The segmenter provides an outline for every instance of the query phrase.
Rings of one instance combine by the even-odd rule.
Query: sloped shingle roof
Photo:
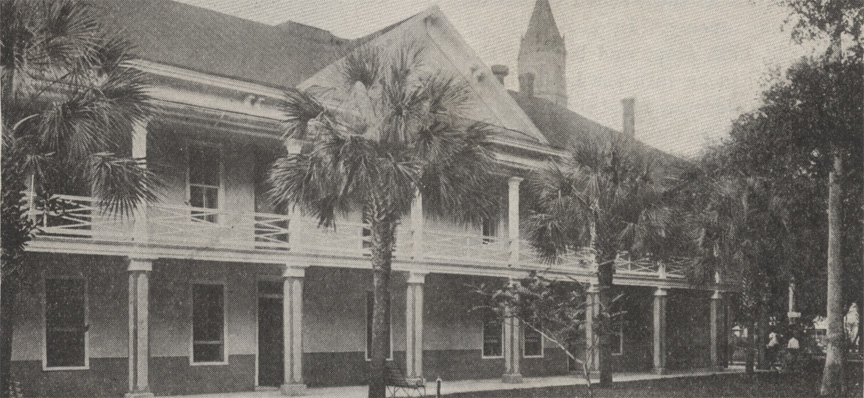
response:
[[[91,2],[108,28],[120,31],[136,46],[136,55],[143,59],[211,74],[278,87],[293,87],[340,57],[343,53],[359,44],[362,40],[350,40],[339,38],[324,30],[293,22],[288,22],[272,26],[169,0],[92,0]]]

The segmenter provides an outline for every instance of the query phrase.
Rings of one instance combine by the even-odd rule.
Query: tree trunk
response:
[[[600,304],[599,328],[597,328],[599,336],[598,367],[600,379],[598,385],[601,387],[610,387],[612,383],[611,356],[611,321],[610,317],[612,300],[611,291],[613,285],[614,263],[614,254],[611,259],[606,256],[602,256],[598,265],[598,275],[599,289],[598,296]]]
[[[386,360],[389,355],[390,331],[390,288],[391,266],[395,227],[395,221],[389,220],[378,220],[374,218],[371,222],[371,257],[373,272],[374,300],[372,320],[372,344],[368,398],[384,398],[386,394],[385,375]]]
[[[746,349],[746,359],[745,372],[748,374],[754,374],[755,356],[755,337],[756,331],[755,322],[751,321],[749,322],[748,329]]]
[[[17,305],[18,293],[20,289],[20,280],[19,273],[15,272],[3,276],[3,286],[0,292],[0,325],[0,397],[9,397],[11,377],[11,356],[14,321]]]
[[[757,343],[758,361],[758,369],[763,370],[770,370],[769,356],[767,352],[767,345],[770,326],[769,325],[766,305],[764,301],[760,300],[758,304],[759,305],[758,312],[758,323],[756,345]]]
[[[833,169],[829,174],[828,197],[828,233],[827,266],[827,311],[826,356],[820,393],[823,396],[840,396],[843,391],[843,370],[845,349],[844,326],[843,318],[844,314],[843,286],[841,242],[841,222],[842,218],[840,181],[843,171],[842,159],[839,154],[835,152]]]

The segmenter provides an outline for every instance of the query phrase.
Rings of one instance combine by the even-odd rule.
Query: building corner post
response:
[[[422,273],[410,272],[407,279],[406,290],[406,376],[411,379],[423,379],[423,292],[426,274]]]
[[[522,383],[523,380],[520,371],[521,347],[521,333],[520,322],[518,318],[512,314],[512,309],[508,308],[506,311],[503,324],[504,328],[504,338],[503,353],[505,361],[505,371],[502,377],[502,382],[511,384]],[[517,283],[510,279],[509,284]]]
[[[666,363],[666,303],[668,294],[667,289],[661,288],[657,288],[654,294],[653,309],[653,372],[656,374],[667,374]]]
[[[710,348],[711,366],[718,370],[723,368],[725,363],[724,360],[725,351],[722,343],[723,332],[723,325],[725,325],[724,317],[723,294],[720,290],[715,290],[711,297],[710,308]]]
[[[124,398],[149,398],[154,396],[150,389],[149,382],[149,277],[152,269],[154,258],[130,258],[128,266],[128,306],[129,312],[128,335],[128,390]]]
[[[589,288],[586,292],[586,302],[585,321],[586,347],[585,351],[586,355],[585,359],[588,365],[589,371],[595,371],[599,370],[599,343],[595,329],[595,319],[600,313],[599,290],[597,284],[592,282]]]
[[[281,395],[294,396],[303,395],[306,389],[302,375],[303,348],[302,344],[303,300],[303,285],[305,274],[305,268],[288,265],[284,265],[282,278],[283,284],[283,352],[284,374],[283,383],[280,388]]]
[[[520,258],[520,239],[519,228],[520,224],[519,207],[519,188],[523,178],[514,176],[508,179],[508,227],[509,253],[509,260],[508,265],[512,267],[519,264]]]

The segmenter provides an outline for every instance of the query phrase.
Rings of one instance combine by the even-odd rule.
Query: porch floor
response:
[[[538,377],[526,377],[520,384],[506,384],[497,379],[443,381],[441,395],[477,391],[497,391],[573,385],[584,385],[586,380],[574,375],[568,376]],[[687,377],[698,377],[719,374],[744,373],[744,366],[732,366],[726,369],[719,370],[707,369],[698,369],[675,371],[663,375],[641,372],[622,372],[614,374],[614,382],[622,382]],[[336,387],[307,388],[304,397],[328,398],[366,398],[368,386],[346,386]],[[278,390],[227,393],[175,396],[179,398],[268,398],[283,397]],[[436,393],[436,385],[435,380],[431,380],[426,385],[427,396],[434,397]],[[592,376],[592,383],[600,380]]]

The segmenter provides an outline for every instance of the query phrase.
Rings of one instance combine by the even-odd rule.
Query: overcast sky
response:
[[[621,98],[636,97],[636,136],[641,140],[666,151],[686,155],[696,153],[707,144],[727,134],[731,120],[756,106],[767,74],[772,68],[784,67],[809,52],[790,41],[788,32],[781,30],[787,11],[765,0],[550,0],[551,6],[567,47],[567,80],[570,109],[615,129],[621,129]],[[521,35],[525,32],[535,0],[249,0],[181,0],[189,3],[264,23],[275,24],[290,20],[325,29],[342,38],[356,38],[413,15],[437,4],[467,42],[487,65],[502,64],[511,67],[506,86],[517,90],[516,63]]]

